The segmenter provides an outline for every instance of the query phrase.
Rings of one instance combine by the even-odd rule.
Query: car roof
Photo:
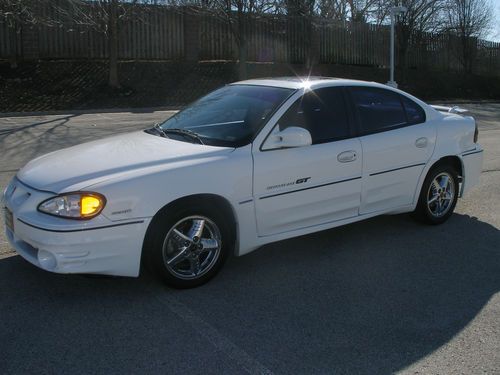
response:
[[[412,99],[425,109],[428,117],[431,118],[437,114],[438,112],[434,110],[424,102],[410,94],[396,88],[383,84],[371,81],[366,81],[342,78],[315,76],[293,76],[289,77],[279,77],[252,79],[231,83],[231,85],[249,85],[275,87],[294,89],[296,90],[305,88],[308,89],[315,89],[323,87],[340,86],[352,86],[375,87],[393,91]]]
[[[277,77],[267,78],[251,79],[232,83],[232,85],[245,85],[268,86],[294,89],[309,88],[313,88],[323,86],[332,86],[355,85],[380,86],[385,87],[385,86],[374,82],[370,82],[351,79],[316,76],[292,76],[290,77]]]

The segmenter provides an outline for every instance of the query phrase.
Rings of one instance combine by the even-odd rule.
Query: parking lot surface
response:
[[[411,374],[500,373],[500,103],[461,105],[470,109],[479,121],[481,143],[485,149],[485,161],[480,185],[459,201],[455,214],[444,225],[431,227],[415,223],[408,215],[386,216],[302,237],[268,245],[244,257],[230,259],[218,277],[201,288],[182,291],[169,289],[146,275],[137,279],[93,277],[51,274],[35,268],[11,251],[2,232],[0,236],[0,373],[224,373],[341,373],[384,374],[398,372]],[[20,167],[36,156],[68,146],[122,132],[145,128],[174,112],[154,112],[75,114],[0,118],[0,186],[2,190]]]

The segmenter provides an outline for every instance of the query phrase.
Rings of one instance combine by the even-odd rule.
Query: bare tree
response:
[[[315,10],[318,16],[335,20],[342,21],[367,22],[380,24],[385,20],[388,14],[388,10],[393,2],[393,0],[317,0],[315,6]]]
[[[247,78],[247,47],[249,38],[255,21],[263,14],[271,14],[277,12],[279,8],[275,0],[195,0],[194,5],[200,6],[202,11],[212,14],[228,25],[233,36],[238,49],[238,60],[239,76],[241,80]]]
[[[139,0],[124,1],[114,0],[95,0],[91,1],[81,0],[66,0],[55,2],[48,0],[0,0],[0,17],[4,18],[10,27],[17,30],[19,25],[31,25],[62,26],[66,23],[76,23],[86,25],[105,34],[108,42],[109,60],[109,85],[114,88],[120,87],[118,76],[118,33],[120,20],[126,16]],[[53,8],[53,12],[40,12],[40,10],[49,7]],[[141,4],[147,2],[142,0]],[[15,66],[15,55],[13,61]]]
[[[398,22],[396,28],[399,64],[406,68],[406,59],[411,40],[417,39],[425,32],[435,31],[441,22],[442,11],[447,0],[404,0],[402,1],[394,0],[386,5],[390,7],[401,4],[407,8],[406,12],[399,16]]]
[[[56,10],[60,20],[74,22],[90,27],[106,36],[108,48],[108,60],[109,66],[108,85],[112,88],[117,89],[121,87],[118,72],[118,65],[119,37],[120,27],[126,19],[132,17],[140,19],[141,15],[141,11],[145,11],[149,8],[145,6],[152,3],[157,4],[158,0],[64,0],[59,2]]]
[[[90,4],[83,0],[67,0],[66,6],[60,7],[59,12],[65,14],[67,18],[74,20],[78,23],[82,23],[87,25],[106,35],[107,42],[108,46],[109,66],[108,85],[112,88],[120,88],[120,84],[118,76],[118,21],[119,13],[122,13],[121,4],[116,0],[97,0]]]
[[[467,72],[471,72],[475,54],[477,50],[476,39],[486,34],[489,30],[492,20],[493,11],[491,2],[488,0],[449,0],[446,8],[447,24],[446,29],[457,36],[459,40],[459,54],[461,63],[463,67]]]
[[[347,20],[348,16],[349,8],[347,0],[318,0],[316,3],[316,12],[321,18],[325,18],[337,21],[343,21]]]
[[[118,75],[118,0],[109,0],[107,5],[109,10],[108,13],[108,33],[109,55],[109,85],[114,88],[118,88],[120,85]]]
[[[52,18],[50,15],[40,12],[40,9],[50,4],[50,0],[0,0],[0,20],[6,23],[9,29],[14,32],[9,33],[9,39],[8,41],[11,53],[10,52],[9,61],[12,68],[17,67],[17,50],[16,35],[21,32],[21,25],[32,27],[39,25],[50,25],[54,26],[58,23],[56,19]]]
[[[390,7],[394,5],[393,0],[376,0],[372,6],[371,11],[369,15],[369,22],[373,23],[379,26],[388,22],[390,18]]]
[[[29,24],[34,25],[39,24],[52,25],[56,24],[56,20],[45,14],[43,14],[38,10],[50,4],[50,0],[2,0],[0,3],[0,19],[3,18],[5,22],[7,22],[9,26],[14,26],[14,22],[19,22],[25,24]]]
[[[288,39],[288,48],[289,60],[292,62],[297,62],[303,57],[305,57],[305,65],[309,70],[315,63],[316,38],[314,20],[315,12],[315,0],[285,0],[284,5],[286,9],[287,32],[292,35],[294,35],[294,37]],[[296,55],[297,48],[299,45],[304,47],[303,51],[305,56]]]
[[[379,5],[379,0],[346,0],[349,6],[350,19],[355,22],[367,22],[370,18],[371,14],[377,10]]]

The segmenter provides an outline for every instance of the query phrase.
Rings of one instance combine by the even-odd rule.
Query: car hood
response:
[[[181,162],[202,160],[231,152],[234,148],[216,147],[173,140],[145,133],[141,131],[116,136],[82,144],[46,154],[31,161],[18,172],[17,176],[20,181],[33,188],[56,193],[73,190],[78,190],[125,173],[133,173],[140,169],[152,168],[157,169]]]

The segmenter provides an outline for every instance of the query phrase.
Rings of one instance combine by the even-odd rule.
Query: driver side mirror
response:
[[[268,150],[286,148],[294,148],[299,147],[308,146],[312,144],[312,140],[311,135],[309,131],[301,127],[294,126],[288,127],[282,131],[279,131],[279,127],[277,125],[263,145],[262,150]]]

